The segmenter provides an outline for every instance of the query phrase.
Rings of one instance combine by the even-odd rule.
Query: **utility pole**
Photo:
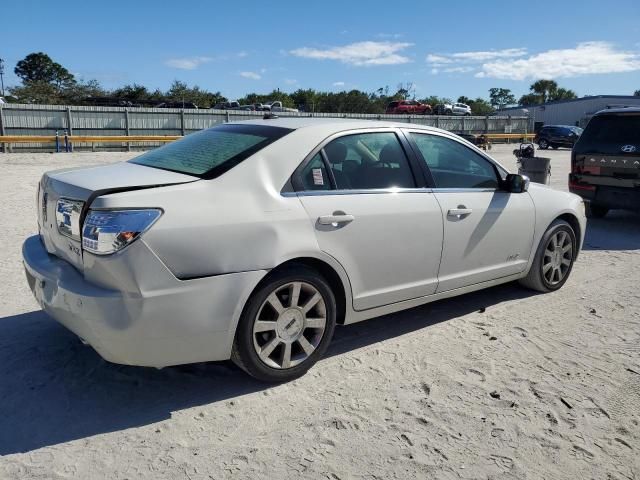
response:
[[[3,79],[4,73],[4,60],[0,58],[0,81],[2,94],[3,98],[5,96],[4,83]]]

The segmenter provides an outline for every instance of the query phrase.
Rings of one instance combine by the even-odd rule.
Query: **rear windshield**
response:
[[[191,134],[177,141],[147,152],[129,161],[132,163],[197,176],[203,178],[214,178],[229,170],[242,161],[290,132],[290,129],[269,126],[251,125],[226,124]]]
[[[625,145],[632,145],[636,147],[636,151],[640,151],[640,115],[622,114],[618,115],[603,115],[593,117],[588,124],[575,147],[576,153],[591,153],[616,154],[621,153],[621,148]]]

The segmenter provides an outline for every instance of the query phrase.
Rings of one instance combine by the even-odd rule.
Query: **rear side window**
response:
[[[621,114],[619,115],[606,115],[596,116],[591,119],[573,150],[577,153],[592,153],[615,154],[623,153],[622,146],[629,145],[635,146],[636,155],[640,150],[640,114]]]
[[[436,188],[498,188],[499,183],[495,168],[489,161],[467,147],[456,141],[443,137],[427,134],[410,133],[413,138],[433,177]]]
[[[131,163],[188,174],[204,178],[214,178],[229,170],[242,161],[290,132],[290,129],[257,125],[222,125],[209,129],[200,131],[189,135],[180,140],[148,152],[131,160]]]
[[[415,188],[415,181],[407,157],[395,133],[389,132],[355,134],[344,136],[332,141],[323,148],[336,183],[336,188],[341,190],[360,189]]]
[[[323,190],[331,190],[331,185],[327,170],[323,159],[320,153],[318,152],[304,168],[301,173],[301,178],[304,190],[306,191]]]

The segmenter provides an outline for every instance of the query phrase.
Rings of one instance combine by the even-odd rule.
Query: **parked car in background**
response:
[[[434,109],[434,114],[441,115],[459,115],[468,116],[472,115],[472,111],[470,106],[462,103],[454,103],[452,104],[438,104]]]
[[[597,218],[602,217],[611,209],[623,209],[640,211],[640,108],[621,108],[600,111],[593,116],[573,148],[571,163],[571,172],[569,176],[569,190],[587,200],[587,212],[589,216]]]
[[[394,101],[389,104],[386,109],[385,114],[419,114],[426,115],[432,113],[432,108],[430,105],[426,104],[413,100],[404,100],[400,101]]]
[[[522,175],[511,174],[488,155],[449,132],[415,124],[299,117],[233,122],[206,129],[122,163],[44,173],[37,192],[38,233],[26,239],[22,250],[28,285],[44,310],[95,348],[106,360],[124,364],[157,367],[230,358],[246,372],[264,381],[287,381],[303,374],[325,353],[337,324],[349,324],[445,298],[515,280],[539,292],[557,291],[567,281],[583,241],[586,224],[581,197],[529,183]]]
[[[273,101],[266,103],[262,104],[263,111],[278,112],[299,112],[299,110],[295,108],[284,107],[281,101]]]
[[[256,109],[255,105],[251,104],[246,104],[248,105],[240,105],[236,107],[233,107],[227,109],[229,110],[237,110],[252,111],[256,111]]]
[[[156,104],[156,108],[177,108],[182,109],[180,108],[189,109],[198,109],[198,106],[191,102],[173,101],[169,101],[171,102],[163,102],[157,105]]]
[[[539,130],[534,139],[534,143],[538,145],[540,149],[547,149],[551,147],[555,149],[562,147],[572,148],[582,133],[583,129],[575,126],[557,125],[545,125]]]
[[[236,108],[240,107],[240,106],[239,102],[235,101],[230,101],[228,102],[221,102],[216,104],[212,107],[213,109],[224,110]]]
[[[0,96],[0,104],[4,104],[8,102],[5,101],[5,98]]]

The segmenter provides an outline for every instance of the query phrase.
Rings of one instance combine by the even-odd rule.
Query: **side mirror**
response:
[[[513,193],[522,193],[527,191],[529,187],[530,180],[528,176],[517,174],[508,174],[506,178],[503,183],[506,191]]]

